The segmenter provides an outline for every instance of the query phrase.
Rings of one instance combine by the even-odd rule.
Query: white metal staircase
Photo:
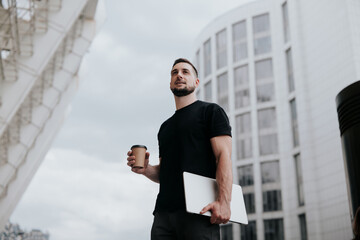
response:
[[[61,124],[71,99],[77,88],[77,74],[81,61],[95,34],[94,7],[96,7],[98,0],[17,0],[6,0],[0,6],[0,48],[1,52],[0,65],[0,186],[0,232],[40,164]]]

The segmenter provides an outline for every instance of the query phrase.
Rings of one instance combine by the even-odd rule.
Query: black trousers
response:
[[[196,214],[190,214],[184,211],[179,211],[175,212],[156,212],[154,216],[154,220],[151,232],[151,240],[220,240],[220,229],[218,224],[211,224],[209,217]]]

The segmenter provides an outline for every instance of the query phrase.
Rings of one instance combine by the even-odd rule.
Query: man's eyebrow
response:
[[[182,67],[184,68],[179,69],[182,71],[191,71],[190,68]],[[171,73],[177,72],[180,70],[176,68],[172,70],[171,69]]]

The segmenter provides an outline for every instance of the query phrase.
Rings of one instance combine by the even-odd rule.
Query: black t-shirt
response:
[[[161,158],[160,169],[160,188],[154,212],[159,211],[168,211],[185,210],[185,202],[183,180],[182,173],[185,171],[212,178],[216,177],[216,160],[211,146],[210,139],[217,136],[223,135],[227,135],[231,136],[231,129],[227,115],[218,104],[197,101],[189,105],[176,111],[174,115],[167,120],[162,124],[158,133],[159,153]]]

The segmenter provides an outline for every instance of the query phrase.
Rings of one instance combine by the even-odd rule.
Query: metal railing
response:
[[[44,101],[44,93],[50,88],[52,88],[59,92],[59,101],[64,90],[57,89],[54,85],[54,77],[56,72],[62,69],[65,59],[72,51],[76,39],[80,37],[82,32],[85,19],[82,14],[81,14],[59,46],[54,55],[49,62],[42,73],[36,81],[32,88],[19,109],[13,118],[8,124],[6,129],[0,137],[0,168],[8,162],[8,153],[10,148],[18,144],[23,145],[25,144],[21,142],[21,128],[30,124],[34,125],[33,120],[33,112],[35,108],[42,106],[48,109],[50,114],[49,114],[48,118],[50,118],[54,107],[45,106]],[[6,190],[8,182],[0,183],[0,187],[4,190],[0,192],[0,198],[6,195]],[[39,130],[38,133],[33,136],[33,140],[30,140],[34,143],[41,132],[44,126],[36,126]],[[27,156],[25,154],[22,158],[21,163],[25,160]],[[16,177],[16,170],[13,177]],[[32,146],[26,148],[31,148]]]
[[[57,11],[61,8],[62,0],[0,0],[0,88],[1,86],[1,82],[8,81],[16,81],[18,76],[17,73],[17,57],[29,57],[33,55],[33,35],[36,33],[45,33],[48,29],[48,20],[49,12],[53,11]]]

